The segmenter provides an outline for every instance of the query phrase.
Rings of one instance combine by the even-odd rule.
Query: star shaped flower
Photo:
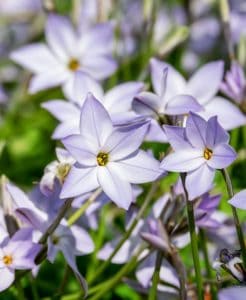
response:
[[[87,98],[81,110],[80,134],[69,136],[61,141],[77,162],[71,169],[64,183],[61,194],[61,198],[65,198],[77,196],[84,194],[101,187],[105,194],[120,207],[127,209],[133,200],[132,184],[154,181],[161,173],[159,166],[159,162],[145,152],[139,149],[148,128],[148,123],[143,123],[119,129],[114,127],[111,119],[104,107],[92,94],[88,94]]]
[[[221,86],[224,68],[222,61],[215,61],[205,64],[192,75],[188,81],[176,70],[171,65],[153,58],[151,61],[153,83],[156,88],[161,87],[162,85],[161,77],[165,68],[168,68],[168,76],[165,89],[166,97],[169,99],[178,95],[184,94],[193,96],[203,108],[197,113],[207,120],[213,116],[218,116],[219,123],[227,130],[229,130],[244,125],[246,122],[246,118],[239,108],[223,97],[215,95],[219,92]]]
[[[151,125],[149,130],[147,139],[150,140],[165,142],[167,141],[164,133],[159,124],[165,124],[167,116],[171,117],[188,114],[190,110],[191,111],[200,111],[203,107],[191,96],[185,92],[178,93],[171,95],[168,89],[168,83],[170,82],[169,75],[169,67],[162,67],[162,65],[159,66],[156,60],[152,59],[150,63],[151,73],[151,79],[154,91],[154,93],[145,91],[140,93],[135,97],[132,105],[134,110],[137,113],[143,116],[149,117],[151,120]],[[178,86],[177,89],[178,92]]]
[[[164,126],[165,131],[169,142],[173,148],[174,152],[165,157],[161,163],[162,168],[168,171],[187,173],[185,185],[189,195],[189,199],[192,200],[201,195],[209,190],[212,184],[216,169],[223,169],[230,165],[236,159],[236,154],[232,147],[228,144],[229,136],[227,132],[222,128],[218,122],[217,117],[211,117],[207,122],[201,117],[191,112],[187,120],[186,128],[171,126]]]
[[[116,64],[112,57],[112,51],[113,31],[112,24],[108,23],[96,25],[81,34],[76,31],[69,19],[51,13],[48,17],[45,30],[45,35],[47,43],[36,43],[25,46],[12,52],[10,56],[13,61],[28,69],[35,74],[30,83],[29,90],[32,93],[52,87],[62,85],[64,91],[71,93],[70,89],[72,88],[75,73],[79,70],[90,76],[95,80],[101,80],[106,78],[112,74],[116,68]]]
[[[34,262],[36,255],[41,248],[42,247],[38,244],[33,243],[30,239],[30,231],[26,229],[17,231],[15,235],[11,239],[7,237],[3,239],[3,237],[1,234],[0,253],[0,278],[1,276],[0,285],[0,292],[6,289],[14,282],[15,276],[15,270],[19,270],[32,269],[36,266]],[[28,236],[24,233],[29,233],[29,238]]]
[[[79,134],[80,111],[85,101],[88,92],[91,92],[103,105],[107,110],[115,125],[123,125],[139,118],[131,109],[132,100],[136,94],[143,90],[144,85],[142,82],[132,81],[122,83],[105,92],[103,90],[100,84],[92,80],[89,76],[85,76],[83,72],[77,72],[75,76],[73,88],[71,88],[72,94],[66,95],[69,101],[61,100],[54,100],[48,101],[42,104],[42,107],[46,109],[60,121],[60,123],[55,130],[52,138],[60,139],[72,134]]]

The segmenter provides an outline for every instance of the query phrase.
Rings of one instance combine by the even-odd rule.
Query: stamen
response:
[[[79,69],[78,68],[80,67],[80,64],[78,60],[74,58],[73,58],[69,61],[68,66],[68,67],[71,71],[75,71]]]
[[[59,164],[57,167],[57,176],[61,183],[63,183],[71,168],[71,165],[68,163],[62,163],[64,164]]]
[[[13,257],[10,255],[5,255],[3,258],[3,263],[8,266],[9,264],[10,266],[13,262]]]
[[[205,148],[204,153],[203,155],[206,160],[210,160],[212,156],[213,152],[211,149],[207,148]]]
[[[104,152],[100,152],[97,156],[97,162],[99,166],[104,166],[108,163],[109,159],[109,154]]]

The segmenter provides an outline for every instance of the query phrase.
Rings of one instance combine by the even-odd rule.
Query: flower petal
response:
[[[183,128],[179,126],[175,126],[165,125],[163,127],[167,136],[167,139],[170,144],[175,151],[180,150],[187,149],[187,151],[192,147],[185,138],[185,128]]]
[[[105,23],[97,24],[89,29],[86,30],[81,36],[79,46],[80,44],[80,52],[85,55],[99,56],[100,55],[106,55],[111,53],[113,49],[113,37],[114,39],[113,24],[110,22]]]
[[[178,95],[172,98],[168,101],[165,109],[165,113],[168,115],[180,115],[189,113],[190,111],[194,112],[202,110],[202,106],[196,101],[196,99],[191,96],[187,95]]]
[[[52,136],[53,139],[62,139],[68,136],[81,133],[80,132],[79,127],[80,118],[76,119],[75,117],[73,120],[67,121],[64,122],[59,124],[54,131],[53,135]]]
[[[95,190],[99,185],[97,179],[96,172],[96,168],[82,168],[72,167],[63,185],[62,190],[60,196],[60,198],[67,198],[77,196]]]
[[[206,138],[207,122],[202,118],[198,115],[191,112],[187,120],[186,125],[186,132],[187,138],[193,146],[197,148],[204,149],[206,146]]]
[[[220,169],[225,168],[231,164],[236,158],[237,155],[233,148],[230,145],[226,144],[219,144],[213,149],[213,153],[211,159],[207,161],[207,164],[211,167],[215,169]]]
[[[0,271],[1,275],[0,286],[0,292],[1,292],[9,287],[13,283],[15,278],[14,271],[9,269],[10,268],[1,268]]]
[[[204,104],[210,100],[219,90],[223,75],[224,69],[224,65],[223,61],[216,61],[207,64],[201,67],[200,69],[195,72],[188,82],[186,92],[191,95],[195,97],[199,102],[200,104]]]
[[[113,88],[105,94],[104,100],[103,103],[105,107],[109,110],[111,114],[113,113],[117,113],[126,112],[131,110],[133,98],[143,89],[144,85],[142,82],[135,82],[131,81],[133,82],[129,82],[121,84],[120,84]]]
[[[151,78],[154,90],[158,95],[161,95],[162,91],[162,84],[163,70],[168,67],[168,74],[166,83],[165,96],[166,99],[169,99],[179,94],[181,94],[185,92],[186,84],[185,80],[182,75],[175,70],[172,66],[166,63],[161,61],[154,58],[153,57],[150,61],[151,73]]]
[[[97,80],[102,80],[108,77],[114,73],[116,71],[117,67],[117,63],[109,56],[91,56],[93,57],[88,56],[83,59],[82,71],[83,71],[91,76]]]
[[[56,68],[36,75],[31,79],[29,87],[29,92],[32,94],[42,90],[57,86],[63,84],[69,77],[70,76],[68,72],[62,68]]]
[[[88,167],[92,167],[97,165],[96,160],[96,152],[93,152],[90,147],[87,146],[82,136],[80,135],[72,135],[63,139],[62,142],[66,148],[75,159],[77,161],[82,165]],[[95,151],[97,150],[96,148]]]
[[[45,102],[41,104],[42,107],[47,110],[57,119],[62,122],[63,121],[71,120],[75,118],[79,121],[78,122],[79,124],[80,111],[77,106],[76,106],[73,104],[66,101],[60,100],[53,100],[51,101]]]
[[[212,117],[208,120],[207,127],[206,140],[206,144],[208,148],[213,149],[217,144],[224,143],[228,143],[229,141],[229,135],[221,126],[218,122],[217,117]]]
[[[222,127],[226,130],[228,130],[233,129],[246,124],[246,117],[240,110],[237,106],[229,102],[229,101],[222,97],[216,97],[204,106],[205,110],[198,113],[200,115],[206,119],[216,115],[218,116],[218,120]]]
[[[88,74],[81,71],[77,71],[74,76],[72,76],[70,80],[63,86],[63,89],[64,93],[69,100],[73,102],[78,104],[80,108],[83,105],[87,95],[90,91],[97,99],[102,99],[103,95],[103,90],[100,84],[93,78]]]
[[[161,163],[161,168],[167,171],[180,172],[189,172],[194,170],[201,166],[204,162],[203,154],[202,151],[194,149],[189,149],[191,150],[179,150],[166,156]]]
[[[231,198],[228,202],[233,206],[240,209],[244,209],[245,211],[246,207],[246,190],[243,190],[238,193],[234,195],[235,196]]]
[[[152,119],[150,123],[149,129],[145,138],[145,141],[152,141],[156,142],[167,143],[168,141],[167,137],[163,129],[158,123],[155,119]]]
[[[140,146],[142,143],[148,129],[148,124],[144,123],[146,124],[135,125],[134,127],[128,128],[124,128],[117,130],[116,130],[110,135],[105,144],[106,149],[109,153],[110,157],[110,161],[120,160],[136,151]]]
[[[75,32],[69,19],[63,16],[56,15],[51,13],[48,17],[46,25],[45,30],[46,39],[53,52],[63,61],[66,62],[71,58],[75,57],[75,49],[77,49],[76,44],[76,37]]]
[[[155,267],[156,255],[157,251],[156,251],[152,253],[140,263],[136,271],[136,277],[142,286],[146,288],[149,287],[154,271]]]
[[[112,261],[115,264],[123,264],[127,262],[131,257],[132,253],[131,252],[132,248],[131,250],[132,241],[129,239],[125,241],[117,253],[113,258]],[[114,250],[117,245],[117,241],[118,242],[120,241],[116,239],[111,242],[105,244],[103,248],[99,250],[97,257],[102,260],[107,260]]]
[[[205,163],[202,165],[197,169],[187,174],[185,182],[186,188],[188,192],[189,198],[189,200],[193,200],[197,197],[200,196],[206,192],[211,189],[215,173],[215,170],[211,168]]]
[[[141,115],[146,116],[152,116],[156,117],[157,114],[158,116],[159,111],[161,108],[161,98],[153,93],[149,92],[142,92],[135,96],[132,103],[132,107],[135,112]]]
[[[62,247],[62,252],[68,264],[71,268],[72,269],[84,292],[84,297],[88,296],[87,295],[88,288],[87,283],[83,276],[80,273],[76,264],[76,260],[75,255],[73,251],[71,251],[71,242],[70,244],[68,240],[66,242],[63,238]]]
[[[240,286],[236,286],[234,287],[224,288],[219,291],[219,300],[243,300],[245,299],[246,287]]]
[[[56,69],[60,67],[60,64],[56,58],[45,44],[41,43],[34,43],[36,44],[31,44],[23,47],[12,52],[11,51],[10,57],[13,61],[17,63],[31,71],[35,73],[39,73],[48,72],[49,70]]]
[[[78,250],[78,255],[85,254],[87,254],[93,252],[95,247],[93,241],[87,231],[82,228],[82,227],[75,225],[74,225],[70,227],[71,230],[75,239],[76,247],[77,252]]]
[[[110,163],[110,170],[111,168],[123,179],[121,180],[126,180],[131,183],[144,183],[153,181],[159,177],[163,172],[160,168],[160,162],[155,159],[151,156],[145,152],[140,149],[137,154],[127,159],[121,160],[114,163]]]
[[[81,112],[80,126],[81,134],[97,148],[103,146],[107,138],[109,137],[113,130],[113,127],[111,119],[108,113],[102,104],[90,93],[89,93],[83,106]]]
[[[108,197],[120,207],[125,209],[126,210],[128,209],[130,205],[133,200],[133,195],[131,185],[127,182],[123,180],[109,167],[98,167],[98,180],[103,190]]]

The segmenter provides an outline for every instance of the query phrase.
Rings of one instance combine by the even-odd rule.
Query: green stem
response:
[[[98,256],[98,251],[101,249],[104,242],[105,233],[106,225],[106,219],[107,221],[106,214],[106,206],[104,206],[101,211],[100,214],[100,216],[98,230],[95,234],[94,238],[95,244],[95,249],[92,255],[90,263],[88,269],[87,273],[86,278],[92,277],[92,274],[96,271],[94,270],[98,267],[98,263],[102,264],[101,263],[101,261],[98,261],[97,254]]]
[[[97,189],[85,203],[69,217],[68,222],[67,220],[68,226],[69,226],[73,225],[84,213],[86,210],[91,204],[91,203],[95,201],[96,199],[100,194],[102,190],[101,189]]]
[[[95,300],[102,299],[103,296],[117,284],[119,283],[123,276],[124,276],[132,271],[138,263],[138,260],[139,256],[145,247],[144,245],[141,245],[138,250],[136,254],[130,259],[128,263],[124,265],[116,275],[114,275],[114,277],[104,284],[104,287],[95,295],[88,299],[91,300]]]
[[[149,295],[148,300],[155,300],[157,299],[157,295],[158,285],[160,277],[160,271],[162,260],[162,255],[161,251],[158,251],[155,265],[155,269],[152,280],[152,287],[151,287]]]
[[[181,176],[183,186],[185,193],[186,199],[187,213],[189,228],[191,241],[191,245],[193,260],[195,270],[197,291],[198,300],[203,300],[203,287],[202,280],[200,263],[199,258],[198,244],[196,232],[195,227],[195,222],[194,213],[193,202],[188,200],[188,194],[185,185],[185,180],[186,174],[182,173]]]
[[[241,227],[239,218],[235,207],[231,206],[232,211],[233,215],[234,222],[236,229],[238,238],[242,253],[242,256],[244,267],[246,267],[246,249],[243,232]],[[226,169],[222,169],[222,173],[224,180],[226,184],[228,194],[229,198],[232,198],[234,196],[232,184],[230,177]]]
[[[90,284],[95,281],[102,272],[107,268],[111,261],[120,249],[125,242],[130,236],[138,223],[143,216],[150,203],[157,188],[159,183],[160,182],[156,181],[152,185],[150,190],[146,197],[144,202],[135,218],[129,228],[125,233],[123,237],[118,244],[107,260],[102,264],[94,274],[95,275],[87,280],[89,284]]]
[[[20,281],[16,281],[15,284],[16,288],[18,292],[18,299],[21,300],[26,300],[26,299],[23,288]]]
[[[43,235],[40,239],[39,242],[40,244],[44,244],[46,243],[49,236],[51,236],[59,225],[61,221],[64,217],[71,206],[73,199],[74,198],[70,198],[65,201],[63,205],[60,209],[57,216],[54,221],[47,229]]]
[[[207,241],[205,233],[203,229],[200,229],[200,238],[201,246],[204,258],[205,265],[207,278],[211,280],[213,279],[209,258],[207,247],[206,241],[207,243]],[[211,290],[212,298],[213,300],[217,300],[217,296],[215,287],[212,283],[211,285]]]

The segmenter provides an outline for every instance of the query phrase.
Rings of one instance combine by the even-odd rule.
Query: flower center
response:
[[[80,67],[80,64],[78,60],[74,58],[73,58],[69,61],[68,66],[68,67],[71,71],[75,71],[79,69],[78,68]]]
[[[56,245],[59,243],[60,239],[58,236],[54,235],[53,235],[51,239],[52,239],[53,244]]]
[[[71,165],[67,163],[62,163],[64,164],[59,164],[57,167],[57,176],[59,180],[63,183],[71,168]]]
[[[99,166],[104,166],[108,163],[109,159],[109,154],[104,152],[99,152],[99,154],[97,156],[97,162]]]
[[[212,156],[213,152],[211,149],[207,148],[205,148],[203,155],[203,156],[206,160],[210,160]]]
[[[13,257],[10,255],[5,255],[3,258],[3,263],[8,266],[12,264],[13,262]]]

